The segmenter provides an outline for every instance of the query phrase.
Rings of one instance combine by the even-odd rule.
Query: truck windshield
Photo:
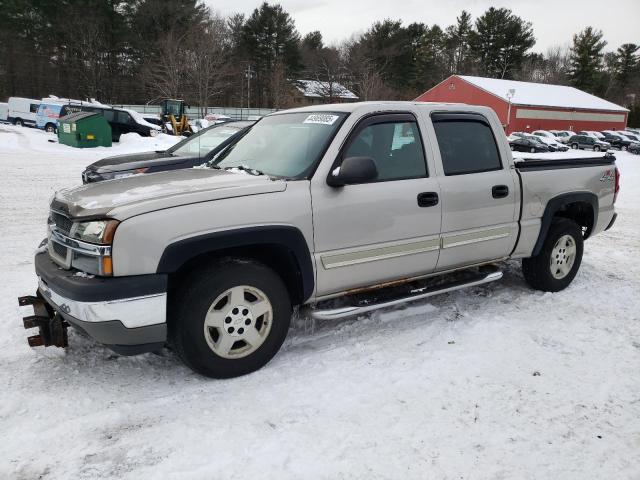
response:
[[[346,116],[344,113],[305,112],[307,113],[291,113],[268,116],[259,121],[243,138],[226,150],[213,163],[213,167],[228,168],[238,167],[263,173],[269,176],[296,179],[308,177],[328,144]]]

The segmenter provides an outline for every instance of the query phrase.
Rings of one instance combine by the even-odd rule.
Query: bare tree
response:
[[[199,106],[203,117],[206,115],[210,101],[223,92],[229,73],[226,51],[230,43],[230,35],[225,20],[221,17],[214,15],[203,31],[190,31],[186,42],[185,61],[185,73],[194,98]]]

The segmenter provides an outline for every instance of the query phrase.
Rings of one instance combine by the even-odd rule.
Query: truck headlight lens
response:
[[[97,220],[95,221],[83,222],[78,224],[74,233],[74,238],[85,242],[103,245],[112,245],[114,235],[119,222],[116,220]]]

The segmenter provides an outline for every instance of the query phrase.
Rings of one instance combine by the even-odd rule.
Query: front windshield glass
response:
[[[342,113],[305,112],[272,115],[262,119],[241,139],[221,154],[214,165],[221,168],[239,167],[263,173],[270,176],[289,178],[305,178],[311,173],[316,163],[346,115]]]
[[[198,157],[204,157],[230,137],[238,132],[240,128],[236,126],[228,125],[221,125],[212,128],[190,137],[167,151],[177,156]]]

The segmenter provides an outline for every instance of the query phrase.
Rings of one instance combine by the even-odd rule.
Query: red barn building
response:
[[[416,100],[428,102],[445,102],[489,106],[495,111],[508,134],[514,131],[555,130],[570,130],[574,131],[589,130],[597,131],[608,130],[621,130],[626,128],[629,110],[610,102],[572,87],[469,76],[453,75],[419,96]]]

